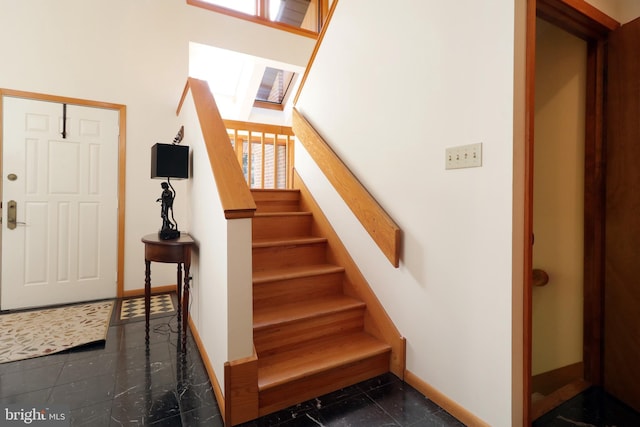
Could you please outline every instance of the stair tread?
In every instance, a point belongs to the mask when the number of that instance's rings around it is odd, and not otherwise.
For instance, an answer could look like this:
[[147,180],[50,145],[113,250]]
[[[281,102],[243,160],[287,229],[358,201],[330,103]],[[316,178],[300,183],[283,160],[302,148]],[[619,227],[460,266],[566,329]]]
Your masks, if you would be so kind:
[[300,189],[278,188],[252,188],[250,193],[270,193],[274,194],[281,193],[300,193]]
[[299,245],[319,243],[323,243],[328,240],[324,237],[301,236],[299,237],[289,237],[276,239],[272,238],[254,239],[252,246],[254,248],[258,248],[278,246]]
[[365,303],[357,299],[340,294],[341,295],[329,296],[312,300],[286,304],[274,304],[264,307],[254,309],[253,325],[254,331],[303,319],[312,318],[328,314],[365,307]]
[[259,359],[258,366],[258,386],[260,391],[302,378],[323,372],[336,367],[355,362],[390,351],[390,346],[363,332],[358,332],[341,336],[334,336],[310,342],[295,348]]
[[275,217],[298,216],[312,216],[312,213],[308,211],[275,211],[271,212],[257,212],[254,214],[254,218],[263,217]]
[[277,280],[284,280],[321,275],[325,274],[338,273],[344,272],[344,267],[332,264],[319,264],[317,265],[311,265],[287,267],[283,268],[259,271],[253,272],[253,283],[256,284],[265,283]]

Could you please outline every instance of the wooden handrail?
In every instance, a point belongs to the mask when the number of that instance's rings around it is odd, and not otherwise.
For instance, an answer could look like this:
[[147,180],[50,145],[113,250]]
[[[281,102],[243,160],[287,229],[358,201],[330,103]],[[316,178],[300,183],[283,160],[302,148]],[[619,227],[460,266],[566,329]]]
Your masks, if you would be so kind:
[[226,219],[249,218],[254,216],[256,205],[244,178],[242,171],[239,166],[224,123],[219,112],[213,96],[206,81],[189,77],[177,110],[178,115],[189,89],[191,91],[204,140],[222,206]]
[[294,108],[293,113],[293,128],[296,136],[310,154],[334,187],[391,263],[397,268],[399,264],[401,241],[401,230],[340,159],[323,139],[307,121],[298,110]]
[[295,136],[291,127],[278,125],[256,123],[232,120],[228,120],[224,119],[223,122],[227,129],[233,129],[249,131],[255,132],[270,133],[281,135],[286,135]]

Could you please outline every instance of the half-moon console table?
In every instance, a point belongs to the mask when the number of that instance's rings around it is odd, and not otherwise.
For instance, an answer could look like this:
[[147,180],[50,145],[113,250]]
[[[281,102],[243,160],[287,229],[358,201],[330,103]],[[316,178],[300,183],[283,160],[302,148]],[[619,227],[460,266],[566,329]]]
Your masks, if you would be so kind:
[[[172,263],[177,263],[177,281],[176,285],[178,298],[178,314],[182,321],[182,347],[186,350],[186,336],[188,323],[189,303],[189,290],[191,255],[191,251],[192,247],[195,243],[191,236],[183,232],[179,238],[170,240],[161,240],[157,233],[146,235],[141,239],[145,246],[145,339],[147,344],[149,341],[149,327],[150,307],[151,285],[151,262]],[[182,265],[184,265],[184,282],[182,276]]]

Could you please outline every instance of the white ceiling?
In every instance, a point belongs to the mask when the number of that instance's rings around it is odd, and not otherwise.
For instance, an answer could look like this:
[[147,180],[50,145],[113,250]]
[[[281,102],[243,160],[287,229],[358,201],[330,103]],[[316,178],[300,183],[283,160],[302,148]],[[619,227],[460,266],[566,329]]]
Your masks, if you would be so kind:
[[[197,43],[191,42],[189,48],[189,76],[208,81],[210,87],[222,116],[225,119],[274,124],[285,125],[290,124],[293,95],[297,90],[304,68],[293,65]],[[296,72],[297,76],[283,103],[285,107],[283,111],[267,109],[254,108],[253,104],[266,67],[271,67]]]

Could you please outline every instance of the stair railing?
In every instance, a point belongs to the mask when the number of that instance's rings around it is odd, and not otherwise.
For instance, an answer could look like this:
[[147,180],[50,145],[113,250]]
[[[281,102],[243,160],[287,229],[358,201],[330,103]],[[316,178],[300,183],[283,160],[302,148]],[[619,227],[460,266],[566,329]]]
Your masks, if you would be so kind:
[[292,188],[292,180],[294,144],[294,134],[291,127],[230,120],[223,120],[238,161],[242,167],[245,179],[249,187],[261,189],[269,188],[278,189]]

